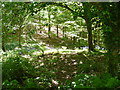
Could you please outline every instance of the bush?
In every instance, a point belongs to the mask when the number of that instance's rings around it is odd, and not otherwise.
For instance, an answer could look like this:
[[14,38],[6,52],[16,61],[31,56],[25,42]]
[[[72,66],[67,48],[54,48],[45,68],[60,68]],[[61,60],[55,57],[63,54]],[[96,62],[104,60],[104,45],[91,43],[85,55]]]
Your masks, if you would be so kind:
[[20,88],[19,82],[17,80],[13,80],[11,81],[5,80],[2,85],[3,85],[3,88]]
[[25,87],[23,88],[40,88],[38,84],[36,83],[34,79],[30,78],[27,79],[23,82],[25,83]]
[[119,80],[116,78],[111,76],[110,74],[106,73],[104,74],[99,75],[101,76],[93,76],[85,74],[80,74],[75,76],[74,81],[67,83],[66,86],[63,87],[76,88],[115,88],[119,86],[120,84],[120,80]]
[[[49,84],[50,82],[47,76],[49,76],[49,74],[46,75],[45,73],[41,73],[38,69],[34,69],[36,68],[32,65],[33,63],[34,62],[30,62],[29,59],[27,59],[23,57],[21,56],[23,55],[19,55],[19,54],[16,50],[15,52],[13,51],[9,51],[11,52],[7,52],[3,54],[3,59],[2,64],[3,70],[2,68],[3,80],[3,88],[10,88],[8,89],[15,88],[44,88],[49,87]],[[38,77],[39,75],[39,79],[35,77]]]
[[16,80],[21,83],[24,81],[22,80],[25,80],[29,75],[29,77],[33,75],[34,71],[34,69],[31,63],[32,62],[30,62],[26,59],[18,55],[16,55],[13,57],[9,56],[9,57],[4,58],[2,66],[4,68],[2,69],[3,73],[2,71],[3,77],[3,82],[6,80],[10,81],[15,80]]

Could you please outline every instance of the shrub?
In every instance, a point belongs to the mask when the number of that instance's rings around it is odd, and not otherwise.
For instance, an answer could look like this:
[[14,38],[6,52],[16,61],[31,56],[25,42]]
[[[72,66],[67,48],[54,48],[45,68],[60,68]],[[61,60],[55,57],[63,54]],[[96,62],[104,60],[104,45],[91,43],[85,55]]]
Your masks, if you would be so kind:
[[5,80],[2,85],[3,85],[3,88],[20,88],[19,82],[17,80],[13,80],[11,81]]
[[99,75],[101,76],[93,76],[85,74],[79,74],[75,76],[74,81],[67,83],[65,87],[76,88],[115,88],[119,86],[120,84],[120,79],[119,81],[116,77],[112,77],[110,74],[106,73],[104,74]]
[[3,82],[6,80],[10,81],[14,80],[18,80],[17,81],[22,83],[24,79],[28,76],[30,77],[34,73],[34,69],[31,63],[32,62],[30,62],[26,59],[18,55],[16,55],[13,57],[9,56],[9,57],[4,58],[2,66],[4,68],[2,69],[3,73],[2,71],[3,77]]

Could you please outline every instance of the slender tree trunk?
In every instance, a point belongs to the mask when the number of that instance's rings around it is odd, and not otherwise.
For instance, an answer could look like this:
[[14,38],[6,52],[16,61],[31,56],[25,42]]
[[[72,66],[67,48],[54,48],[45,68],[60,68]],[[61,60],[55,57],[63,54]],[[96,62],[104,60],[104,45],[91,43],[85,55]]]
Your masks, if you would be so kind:
[[6,50],[5,49],[5,40],[4,33],[2,33],[2,49],[5,53]]
[[50,39],[50,35],[51,27],[49,23],[48,30],[48,36]]
[[76,42],[76,37],[74,35],[73,39],[73,43],[75,46]]
[[1,37],[2,41],[2,50],[5,52],[6,51],[5,46],[5,37],[6,33],[5,32],[5,28],[3,24],[2,27],[2,32],[0,33],[2,33]]
[[96,43],[96,33],[94,31],[93,36],[93,45],[95,49]]
[[21,26],[22,28],[22,24],[19,29],[18,38],[19,44],[19,48],[21,48],[21,38],[22,30]]
[[91,21],[88,19],[86,19],[86,22],[88,34],[88,43],[89,49],[90,51],[94,51],[93,41],[92,43],[93,40],[92,39],[92,30],[91,25],[92,27]]
[[64,31],[65,28],[63,26],[63,39],[65,36],[65,29]]
[[48,10],[48,36],[50,39],[50,33],[51,29],[50,20],[50,14]]
[[57,33],[57,37],[59,37],[59,34],[58,36],[59,32],[58,29],[58,25],[56,25]]
[[98,32],[97,37],[97,45],[100,46],[100,30],[96,31]]
[[[42,33],[42,29],[41,31],[42,27],[43,26],[39,25],[40,29],[39,27],[40,31],[40,33]],[[41,18],[39,14],[39,23],[41,23]]]

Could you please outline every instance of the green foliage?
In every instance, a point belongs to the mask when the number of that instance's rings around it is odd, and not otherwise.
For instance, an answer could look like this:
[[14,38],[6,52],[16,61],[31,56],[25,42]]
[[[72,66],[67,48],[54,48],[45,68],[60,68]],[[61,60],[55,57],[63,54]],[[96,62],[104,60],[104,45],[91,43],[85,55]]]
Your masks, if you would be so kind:
[[37,43],[33,44],[35,43],[31,44],[33,43],[26,44],[28,43],[24,43],[24,46],[21,48],[16,47],[14,51],[13,49],[13,51],[20,55],[28,55],[32,56],[34,52],[39,51],[42,55],[46,49],[44,45],[36,44]]
[[8,88],[6,89],[19,88],[25,88],[23,89],[30,88],[44,88],[42,86],[38,86],[40,85],[36,82],[35,81],[35,80],[31,78],[27,78],[24,82],[24,85],[21,85],[17,80],[13,80],[11,81],[5,80],[2,85],[3,85],[3,89],[6,88],[4,89]]
[[[33,62],[29,61],[30,60],[22,57],[24,56],[20,55],[20,53],[22,50],[21,51],[17,50],[16,51],[14,50],[12,51],[8,51],[10,52],[3,53],[3,59],[2,66],[3,70],[2,68],[3,80],[2,78],[3,82],[3,88],[10,88],[8,89],[15,88],[47,88],[49,85],[49,78],[51,77],[50,73],[47,73],[48,71],[45,73],[40,73],[47,70],[45,69],[47,68],[41,68],[41,71],[40,71],[34,67]],[[39,78],[40,79],[36,78],[38,74]],[[23,50],[22,54],[24,52]],[[40,86],[39,84],[40,81]]]
[[14,80],[10,81],[7,80],[3,81],[3,85],[2,83],[3,87],[2,85],[3,89],[6,88],[12,89],[13,88],[20,88],[19,82],[16,80]]
[[120,83],[120,79],[119,81],[116,77],[112,77],[110,74],[106,73],[107,74],[102,74],[101,76],[97,77],[97,76],[92,78],[93,82],[93,86],[96,87],[100,88],[99,87],[113,88],[118,87]]
[[31,75],[35,74],[33,73],[34,71],[34,69],[31,62],[30,62],[26,59],[18,55],[13,56],[15,57],[10,57],[12,56],[8,57],[10,56],[5,57],[2,65],[3,69],[2,68],[3,74],[3,81],[6,80],[10,80],[8,81],[15,80],[19,80],[17,81],[22,82],[26,77],[26,76],[30,74]]
[[17,42],[15,43],[6,43],[5,48],[6,46],[6,50],[12,50],[19,45],[18,44]]
[[34,79],[30,78],[29,78],[24,81],[25,85],[24,89],[25,88],[40,88],[40,86],[36,83]]
[[[7,51],[3,53],[2,59],[3,59],[2,63],[3,69],[3,88],[44,88],[52,86],[52,79],[57,79],[57,74],[67,74],[71,73],[69,77],[74,79],[71,80],[60,82],[60,87],[69,88],[114,88],[120,85],[120,80],[113,76],[118,75],[111,72],[117,72],[116,66],[118,66],[120,43],[120,34],[118,14],[118,8],[117,3],[93,3],[85,2],[81,3],[77,2],[46,2],[42,3],[32,2],[33,3],[25,2],[12,2],[10,3],[6,2],[2,2],[2,32],[2,45]],[[94,46],[98,45],[99,47],[106,46],[106,49],[109,51],[108,60],[105,60],[101,57],[105,55],[99,52],[92,52],[79,54],[72,58],[73,54],[71,53],[75,53],[78,51],[66,51],[66,48],[76,49],[86,46],[92,47],[93,41],[94,41]],[[46,46],[52,50],[49,50],[44,53],[46,49],[45,45],[37,44],[42,42],[46,42]],[[57,54],[50,53],[48,52],[54,50],[58,49],[57,50]],[[48,33],[47,34],[49,23],[51,27],[51,31]],[[68,72],[70,67],[72,67],[74,72]],[[59,51],[59,47],[63,47],[62,46],[66,46],[61,49],[65,51]],[[60,78],[68,78],[68,77],[60,75]],[[46,36],[48,34],[52,37],[48,39]],[[91,30],[91,32],[93,27],[93,34],[87,31]],[[109,68],[110,74],[106,73],[108,70],[108,66]],[[60,36],[56,38],[56,32]],[[72,76],[75,72],[76,74],[74,78]],[[22,47],[18,48],[17,46],[20,46],[20,43]],[[56,29],[56,25],[60,26]],[[62,55],[58,54],[58,53],[62,53]],[[100,74],[104,72],[106,74]],[[105,42],[103,43],[103,38]],[[58,29],[58,33],[56,31]],[[94,40],[92,40],[93,36]],[[65,70],[64,68],[65,65]]]
[[114,88],[119,86],[120,82],[120,80],[116,79],[118,78],[113,77],[109,74],[105,73],[107,74],[102,74],[99,76],[95,76],[84,74],[80,74],[76,75],[74,81],[70,83],[72,84],[68,84],[69,87],[76,88]]
[[[2,54],[4,55],[3,60],[3,88],[47,88],[51,86],[51,79],[55,78],[57,76],[52,72],[58,72],[56,68],[56,71],[53,70],[49,71],[53,67],[46,66],[47,65],[40,66],[40,63],[38,63],[38,60],[36,64],[32,61],[32,63],[31,62],[27,59],[22,57],[22,54],[21,57],[17,51],[15,52],[9,52]],[[117,78],[113,77],[109,74],[105,73],[106,74],[96,75],[97,76],[90,74],[81,74],[77,73],[73,79],[74,80],[69,80],[64,83],[65,84],[58,86],[61,88],[114,88],[119,86],[120,82]],[[81,71],[85,73],[86,72],[88,72],[94,68],[90,68],[89,64],[94,66],[94,64],[96,64],[91,61],[83,60],[83,63],[81,63],[81,67],[78,68],[82,69]],[[56,57],[57,58],[52,58],[51,59],[49,55],[48,58],[41,57],[40,59],[42,60],[42,58],[44,59],[45,63],[48,63],[51,65],[52,64],[60,62],[58,61],[60,60]],[[36,67],[38,66],[38,68],[35,69],[33,65],[32,64],[33,63]],[[59,56],[59,54],[54,54],[56,55],[54,57],[57,55]],[[46,68],[49,67],[49,70]],[[95,66],[97,67],[99,64]],[[38,65],[36,65],[37,63]],[[101,69],[100,67],[99,69]],[[62,81],[61,83],[63,83]],[[47,59],[47,62],[46,61]]]
[[91,82],[91,80],[89,80],[90,76],[89,75],[79,74],[81,75],[76,75],[75,80],[75,82],[72,82],[72,86],[75,88],[83,88],[85,87],[88,88],[86,87],[90,88]]

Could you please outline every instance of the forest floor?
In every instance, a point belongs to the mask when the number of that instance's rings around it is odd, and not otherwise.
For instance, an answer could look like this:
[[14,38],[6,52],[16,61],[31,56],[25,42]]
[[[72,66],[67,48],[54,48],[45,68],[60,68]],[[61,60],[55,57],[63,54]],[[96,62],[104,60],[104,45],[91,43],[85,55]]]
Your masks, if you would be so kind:
[[[69,38],[65,39],[64,39],[60,37],[56,37],[55,35],[51,35],[53,36],[49,38],[46,32],[42,33],[37,33],[37,34],[33,36],[31,42],[33,39],[37,42],[36,44],[42,43],[41,45],[45,46],[46,50],[41,55],[41,51],[40,49],[36,50],[36,48],[30,48],[33,49],[33,52],[30,52],[30,50],[26,51],[31,53],[27,54],[29,53],[22,54],[22,57],[28,58],[32,63],[36,72],[34,73],[35,75],[34,77],[40,78],[41,74],[45,75],[46,78],[49,78],[52,85],[50,85],[50,87],[55,86],[61,85],[65,85],[67,82],[68,81],[72,82],[75,76],[76,75],[81,74],[96,75],[102,73],[106,71],[106,65],[107,65],[105,60],[106,60],[103,52],[88,52],[87,48],[79,49],[81,48],[76,49],[73,47],[77,46],[77,42],[75,45],[74,41]],[[25,46],[29,47],[27,42],[27,45]],[[79,42],[78,45],[79,47]],[[22,45],[24,45],[23,43]]]
[[67,51],[63,50],[63,51],[56,52],[52,53],[54,52],[49,52],[44,54],[38,55],[36,53],[36,55],[32,57],[28,57],[32,59],[33,66],[35,67],[36,73],[35,71],[36,75],[34,76],[39,77],[41,73],[44,75],[48,76],[47,79],[48,77],[51,81],[52,85],[49,87],[54,86],[67,84],[65,83],[68,81],[72,82],[76,74],[86,74],[84,73],[91,75],[95,75],[105,72],[106,68],[105,69],[105,64],[104,62],[105,58],[103,53],[98,52],[95,54],[94,55],[82,50],[78,52],[74,50],[73,52],[73,50]]
[[[63,46],[67,48],[68,49],[75,49],[75,47],[77,48],[81,48],[79,47],[84,45],[82,45],[82,39],[81,42],[77,41],[81,39],[80,38],[76,38],[74,41],[72,34],[71,36],[69,35],[67,35],[63,36],[62,31],[63,30],[59,29],[58,36],[57,38],[56,33],[54,29],[55,28],[51,28],[50,37],[48,35],[48,30],[47,29],[45,30],[40,31],[42,32],[38,31],[33,35],[31,40],[33,41],[33,40],[40,43],[42,42],[43,43],[46,45],[48,45],[50,47],[57,48],[61,48]],[[87,41],[86,40],[84,41],[87,46]]]
[[[55,35],[51,35],[53,36],[49,38],[47,32],[41,32],[43,33],[38,33],[33,36],[32,38],[36,41],[41,43],[44,44],[47,50],[44,51],[44,54],[40,54],[40,50],[34,52],[32,56],[28,56],[28,58],[32,60],[33,66],[35,67],[36,73],[35,77],[39,77],[41,73],[44,75],[49,76],[46,78],[50,78],[53,85],[51,86],[62,85],[66,84],[67,81],[72,81],[76,74],[81,74],[85,73],[87,74],[94,75],[99,74],[106,71],[105,64],[105,60],[104,53],[100,52],[96,52],[93,54],[87,51],[86,47],[82,49],[74,49],[75,45],[75,44],[70,38],[64,39],[60,37],[56,37]],[[60,32],[59,34],[61,34]],[[100,63],[102,64],[99,64]]]

